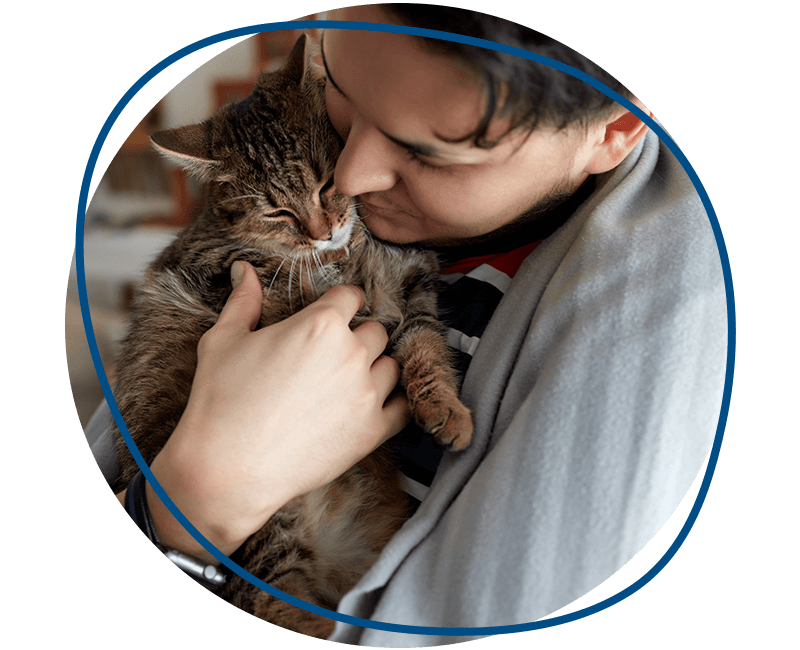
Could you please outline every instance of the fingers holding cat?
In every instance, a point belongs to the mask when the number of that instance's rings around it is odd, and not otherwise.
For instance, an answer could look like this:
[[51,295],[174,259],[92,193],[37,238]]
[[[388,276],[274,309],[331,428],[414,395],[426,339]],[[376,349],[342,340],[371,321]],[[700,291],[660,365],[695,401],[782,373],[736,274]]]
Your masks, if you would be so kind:
[[221,313],[216,324],[216,329],[230,328],[241,331],[245,329],[249,331],[255,330],[261,316],[262,298],[260,281],[252,266],[244,262],[235,261],[231,269],[231,280],[233,291]]
[[[396,361],[381,355],[388,339],[383,326],[369,321],[351,331],[348,325],[365,300],[362,291],[352,286],[336,286],[314,303],[286,320],[255,331],[261,309],[261,287],[253,267],[243,263],[232,271],[235,288],[215,326],[204,335],[198,347],[198,363],[187,408],[172,436],[151,466],[156,477],[185,516],[223,552],[230,553],[290,499],[330,482],[403,428],[410,418],[406,396],[392,393],[400,377]],[[160,534],[182,536],[163,507],[155,507],[153,514]]]
[[[389,339],[388,334],[384,326],[375,321],[367,321],[354,328],[350,334],[356,343],[352,355],[364,355],[363,364],[371,363],[370,370],[371,381],[375,394],[368,398],[369,406],[381,404],[382,426],[374,430],[375,436],[367,439],[368,447],[361,457],[370,453],[381,444],[401,431],[409,422],[411,417],[408,399],[402,391],[393,392],[398,385],[401,375],[400,365],[393,359],[383,354]],[[355,315],[364,306],[364,294],[361,289],[352,285],[339,285],[333,287],[317,301],[308,307],[306,311],[314,314],[317,310],[330,309],[342,318],[342,324],[349,325]]]
[[[363,345],[367,361],[372,360],[371,373],[378,399],[383,405],[384,427],[375,431],[379,437],[373,440],[375,444],[363,454],[365,456],[391,437],[401,431],[409,422],[411,417],[408,399],[401,391],[394,392],[400,380],[401,371],[397,362],[390,357],[382,355],[389,340],[388,334],[384,326],[375,321],[365,321],[352,330],[352,336]],[[358,311],[364,306],[364,294],[361,289],[352,285],[339,285],[333,287],[317,301],[308,307],[305,311],[313,313],[317,310],[330,309],[342,316],[344,324],[349,324]]]
[[[238,261],[232,265],[231,278],[234,289],[217,321],[215,334],[224,329],[240,333],[255,331],[261,314],[261,286],[258,278],[249,263]],[[309,317],[314,316],[309,333],[312,337],[321,334],[316,328],[327,327],[332,320],[338,326],[350,324],[355,314],[364,306],[364,292],[354,285],[339,285],[333,287],[317,301],[307,308],[304,315]],[[400,379],[399,365],[389,357],[379,358],[388,343],[388,334],[382,325],[374,321],[366,321],[352,330],[352,334],[363,346],[368,360],[373,360],[375,378],[387,398]]]

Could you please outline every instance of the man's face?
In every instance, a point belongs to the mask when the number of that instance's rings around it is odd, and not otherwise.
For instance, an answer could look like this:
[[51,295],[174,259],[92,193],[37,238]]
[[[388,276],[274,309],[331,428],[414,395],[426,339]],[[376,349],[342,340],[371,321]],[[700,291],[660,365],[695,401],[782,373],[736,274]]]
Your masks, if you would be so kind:
[[[476,80],[454,60],[422,50],[416,39],[408,35],[328,29],[324,34],[321,47],[328,76],[326,99],[330,120],[345,142],[333,179],[340,193],[358,197],[365,224],[379,238],[398,243],[422,242],[441,243],[483,235],[504,225],[537,206],[549,204],[555,196],[571,194],[589,176],[585,168],[597,143],[603,140],[602,130],[556,132],[548,130],[511,134],[492,149],[479,149],[469,141],[453,144],[445,140],[463,137],[477,126],[485,109]],[[343,9],[330,16],[333,20],[386,21],[380,9],[368,6]],[[505,123],[495,119],[489,131],[489,137],[505,132]]]

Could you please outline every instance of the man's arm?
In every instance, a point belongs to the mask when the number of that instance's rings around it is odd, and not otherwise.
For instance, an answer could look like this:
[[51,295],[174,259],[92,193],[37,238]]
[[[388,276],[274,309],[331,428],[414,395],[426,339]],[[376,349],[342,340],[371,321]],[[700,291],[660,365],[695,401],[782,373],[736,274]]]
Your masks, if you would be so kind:
[[[151,465],[153,474],[178,508],[206,538],[226,554],[230,554],[287,502],[333,480],[405,426],[409,419],[407,401],[402,394],[392,394],[400,375],[396,361],[381,355],[388,339],[384,327],[372,321],[350,330],[349,323],[364,301],[363,291],[351,286],[335,286],[317,301],[289,319],[256,331],[261,311],[262,291],[257,275],[249,264],[237,262],[233,271],[234,290],[215,325],[202,338],[198,347],[198,364],[188,405],[176,429]],[[211,562],[213,558],[187,533],[148,485],[147,498],[161,543]]]

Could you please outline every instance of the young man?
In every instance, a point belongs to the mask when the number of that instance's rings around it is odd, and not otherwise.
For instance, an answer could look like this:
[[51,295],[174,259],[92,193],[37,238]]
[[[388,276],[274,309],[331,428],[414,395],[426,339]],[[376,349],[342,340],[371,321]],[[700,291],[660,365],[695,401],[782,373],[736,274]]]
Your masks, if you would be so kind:
[[[657,532],[683,497],[709,451],[720,409],[726,354],[726,308],[721,268],[713,233],[692,184],[670,153],[637,117],[580,83],[526,61],[402,35],[327,29],[321,42],[329,116],[345,143],[334,177],[338,189],[361,200],[365,224],[380,239],[436,247],[446,263],[448,325],[466,370],[461,397],[474,411],[475,433],[472,445],[462,454],[428,455],[419,462],[434,478],[423,482],[420,507],[362,582],[339,604],[342,613],[381,621],[426,626],[491,626],[530,622],[569,603],[609,577]],[[229,555],[287,501],[331,480],[408,424],[406,398],[393,392],[399,376],[396,363],[383,355],[387,334],[378,323],[347,328],[364,297],[357,287],[336,287],[288,321],[255,332],[262,292],[251,269],[239,262],[233,268],[234,290],[217,324],[200,343],[198,368],[186,413],[151,470],[178,507],[215,546]],[[444,9],[368,6],[330,12],[328,19],[402,23],[453,31],[489,28],[484,38],[500,41],[520,35],[522,46],[582,68],[610,85],[617,83],[559,43],[485,16]],[[148,501],[162,543],[206,560],[213,559],[181,528],[148,486]],[[404,635],[338,624],[332,639],[367,645],[431,645],[453,639]]]

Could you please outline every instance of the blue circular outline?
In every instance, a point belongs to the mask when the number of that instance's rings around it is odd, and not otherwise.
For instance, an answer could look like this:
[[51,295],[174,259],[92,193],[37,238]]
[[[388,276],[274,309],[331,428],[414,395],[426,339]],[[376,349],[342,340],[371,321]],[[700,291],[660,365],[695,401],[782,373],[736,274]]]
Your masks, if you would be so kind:
[[[403,26],[343,21],[291,21],[257,25],[226,31],[197,41],[179,50],[151,68],[121,98],[103,125],[89,157],[80,192],[76,233],[76,264],[79,298],[86,335],[95,369],[108,405],[127,445],[151,486],[173,515],[204,548],[229,569],[257,587],[286,602],[302,609],[334,620],[361,627],[400,633],[447,636],[476,636],[515,633],[556,626],[586,617],[603,610],[627,598],[652,580],[669,562],[685,540],[697,517],[705,499],[717,462],[729,409],[732,389],[735,351],[735,315],[732,280],[729,259],[719,223],[709,198],[696,173],[682,152],[662,128],[648,115],[627,99],[585,73],[554,60],[513,47],[480,39],[433,30]],[[720,416],[706,471],[697,498],[687,519],[676,539],[658,562],[643,576],[628,587],[596,604],[565,615],[529,623],[478,627],[432,627],[387,623],[359,618],[318,607],[276,589],[245,571],[217,549],[189,522],[170,499],[145,463],[126,426],[114,398],[100,358],[89,310],[85,281],[83,230],[89,186],[100,151],[113,124],[134,95],[162,70],[191,53],[210,45],[233,38],[272,30],[333,28],[394,33],[427,37],[467,44],[514,55],[552,67],[579,79],[605,94],[636,115],[653,130],[676,157],[692,181],[705,208],[716,240],[721,261],[727,300],[728,332],[727,364]]]

